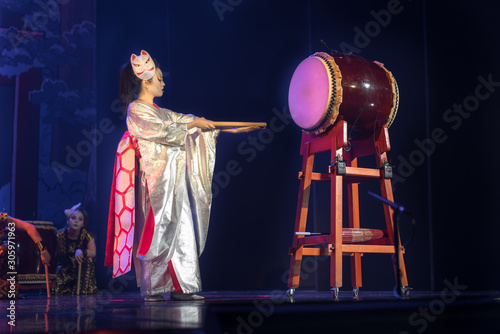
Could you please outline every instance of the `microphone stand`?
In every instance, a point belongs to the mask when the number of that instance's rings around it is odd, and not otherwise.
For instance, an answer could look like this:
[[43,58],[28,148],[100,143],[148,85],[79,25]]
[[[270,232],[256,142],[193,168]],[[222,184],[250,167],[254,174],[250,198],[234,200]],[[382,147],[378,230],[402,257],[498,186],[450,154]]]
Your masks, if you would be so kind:
[[396,274],[397,292],[398,296],[403,297],[402,285],[401,281],[401,277],[400,252],[399,228],[398,226],[400,213],[405,211],[404,207],[399,205],[384,198],[372,192],[368,191],[368,194],[377,199],[388,205],[394,209],[393,220],[393,235],[395,251],[395,260]]

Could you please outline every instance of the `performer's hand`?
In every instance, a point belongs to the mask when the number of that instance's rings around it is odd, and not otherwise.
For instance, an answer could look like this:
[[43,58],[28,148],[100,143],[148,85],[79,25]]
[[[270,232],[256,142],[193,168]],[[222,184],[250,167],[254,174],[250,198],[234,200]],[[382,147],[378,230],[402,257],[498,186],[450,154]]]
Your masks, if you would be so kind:
[[261,129],[260,127],[254,126],[248,126],[250,127],[245,127],[227,128],[221,129],[221,132],[236,133],[244,133],[253,131]]
[[44,249],[41,253],[41,258],[42,264],[50,266],[50,263],[51,257],[47,249]]
[[81,249],[77,249],[75,252],[75,256],[76,260],[80,263],[83,263],[84,257],[83,253]]
[[215,128],[215,126],[209,121],[202,117],[201,117],[188,124],[188,129],[190,129],[194,127],[200,128],[201,130],[206,131],[214,130]]

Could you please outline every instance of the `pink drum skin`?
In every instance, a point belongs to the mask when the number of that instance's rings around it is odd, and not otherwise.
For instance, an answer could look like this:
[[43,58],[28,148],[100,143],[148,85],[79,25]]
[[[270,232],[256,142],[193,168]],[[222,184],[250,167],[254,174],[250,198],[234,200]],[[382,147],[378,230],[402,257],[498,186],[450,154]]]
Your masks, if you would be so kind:
[[324,116],[330,97],[330,78],[324,63],[318,58],[310,57],[301,62],[295,71],[292,78],[290,85],[289,103],[291,115],[295,123],[303,129],[308,129],[313,128],[319,124]]
[[350,136],[363,136],[373,132],[377,128],[391,125],[395,117],[399,102],[399,94],[396,82],[391,72],[387,71],[381,63],[368,61],[361,57],[348,54],[329,54],[318,52],[302,61],[296,69],[290,82],[288,99],[291,116],[295,123],[307,132],[318,135],[328,130],[337,120],[345,120],[350,128]]

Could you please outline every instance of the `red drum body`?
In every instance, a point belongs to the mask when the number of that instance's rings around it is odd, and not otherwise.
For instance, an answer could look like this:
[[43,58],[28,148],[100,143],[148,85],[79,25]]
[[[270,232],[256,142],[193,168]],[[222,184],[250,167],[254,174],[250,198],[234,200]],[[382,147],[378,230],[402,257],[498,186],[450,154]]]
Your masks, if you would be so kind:
[[318,52],[302,61],[294,72],[290,83],[288,100],[290,112],[294,122],[306,132],[317,135],[329,130],[337,121],[342,120],[346,121],[351,133],[359,136],[372,133],[378,127],[386,126],[390,127],[396,115],[399,101],[399,93],[396,81],[391,72],[387,71],[381,63],[368,61],[361,57],[347,54],[337,54],[331,55],[322,52]]
[[[45,267],[42,262],[38,248],[29,235],[24,231],[20,230],[16,230],[16,263],[18,278],[20,284],[39,284],[45,282]],[[52,222],[36,221],[29,221],[27,222],[35,226],[42,239],[45,246],[50,254],[51,258],[49,269],[49,275],[51,279],[55,278],[57,267],[57,256],[56,252],[57,248],[56,230]]]

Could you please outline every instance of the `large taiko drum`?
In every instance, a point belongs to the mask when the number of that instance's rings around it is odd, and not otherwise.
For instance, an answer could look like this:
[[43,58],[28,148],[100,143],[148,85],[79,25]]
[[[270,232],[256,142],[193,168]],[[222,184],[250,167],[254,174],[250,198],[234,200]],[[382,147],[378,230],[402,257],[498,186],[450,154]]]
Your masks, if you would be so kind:
[[[19,284],[40,284],[45,283],[45,267],[42,262],[38,248],[29,235],[24,231],[20,230],[16,230],[16,265]],[[55,279],[57,267],[57,256],[56,252],[57,248],[56,229],[52,222],[40,221],[26,221],[35,226],[42,239],[45,246],[50,254],[51,258],[49,269],[49,276],[50,280]]]
[[391,73],[381,63],[368,61],[361,57],[348,54],[330,54],[318,52],[302,61],[295,70],[290,83],[288,101],[291,115],[295,123],[308,133],[318,135],[330,129],[337,121],[346,120],[352,136],[361,136],[372,132],[378,127],[391,125],[396,115],[399,101],[399,94],[396,81]]

